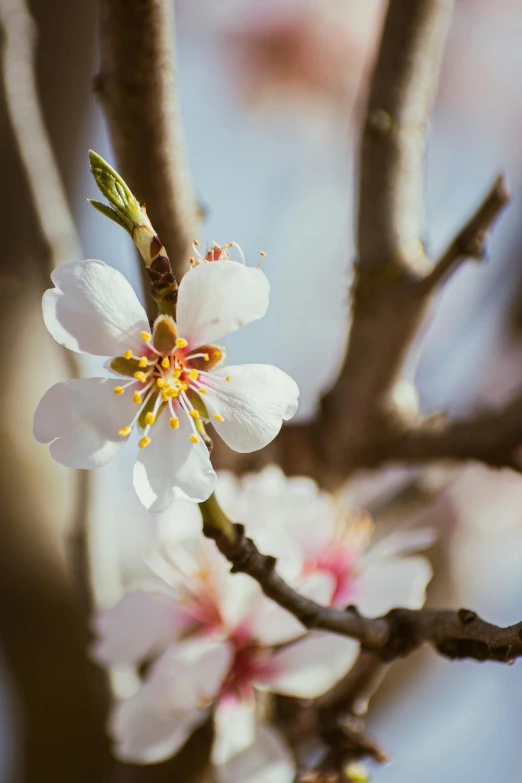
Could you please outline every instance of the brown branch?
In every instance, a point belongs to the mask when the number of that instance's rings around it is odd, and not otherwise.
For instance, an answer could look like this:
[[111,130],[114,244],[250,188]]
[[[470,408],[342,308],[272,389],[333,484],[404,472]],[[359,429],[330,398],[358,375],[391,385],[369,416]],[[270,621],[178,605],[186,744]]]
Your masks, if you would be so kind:
[[109,126],[120,172],[138,198],[146,201],[148,211],[162,241],[167,249],[174,273],[178,281],[189,266],[190,249],[197,228],[198,208],[187,165],[176,91],[173,49],[175,36],[172,3],[168,0],[101,0],[101,71],[95,79],[95,89],[104,109]]
[[465,609],[456,611],[425,609],[417,610],[397,608],[378,618],[364,618],[353,605],[343,610],[322,606],[301,595],[286,583],[275,571],[276,558],[261,554],[253,541],[245,536],[244,526],[238,524],[234,525],[235,537],[231,539],[204,516],[204,534],[215,541],[218,548],[232,565],[232,572],[246,573],[258,582],[265,595],[292,614],[308,629],[328,631],[359,640],[362,650],[376,654],[382,662],[388,662],[410,654],[424,644],[429,644],[441,654],[451,659],[468,658],[483,661],[509,662],[522,655],[522,622],[506,628],[495,626],[483,620],[472,611]]

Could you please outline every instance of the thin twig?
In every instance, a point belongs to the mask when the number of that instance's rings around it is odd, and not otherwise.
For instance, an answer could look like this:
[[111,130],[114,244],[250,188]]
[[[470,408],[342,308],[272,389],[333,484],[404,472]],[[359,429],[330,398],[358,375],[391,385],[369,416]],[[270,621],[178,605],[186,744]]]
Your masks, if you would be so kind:
[[191,248],[198,222],[198,207],[187,164],[176,89],[174,48],[175,38],[172,0],[101,0],[101,69],[95,80],[95,89],[103,107],[108,122],[120,172],[138,198],[146,201],[148,210],[161,239],[167,249],[174,273],[178,282],[189,266]]
[[235,535],[233,541],[208,518],[204,518],[204,534],[215,541],[218,548],[232,565],[232,572],[246,573],[257,581],[266,595],[297,618],[308,629],[327,631],[353,638],[360,642],[363,650],[374,653],[385,663],[410,654],[424,644],[429,644],[441,654],[451,659],[467,658],[482,661],[488,660],[508,663],[522,655],[522,621],[515,625],[504,628],[493,625],[481,619],[475,612],[465,609],[454,611],[429,609],[413,610],[397,607],[378,619],[363,617],[353,605],[343,610],[323,606],[301,595],[291,587],[277,574],[275,558],[261,554],[252,539],[246,537],[244,527],[238,524],[234,525]]

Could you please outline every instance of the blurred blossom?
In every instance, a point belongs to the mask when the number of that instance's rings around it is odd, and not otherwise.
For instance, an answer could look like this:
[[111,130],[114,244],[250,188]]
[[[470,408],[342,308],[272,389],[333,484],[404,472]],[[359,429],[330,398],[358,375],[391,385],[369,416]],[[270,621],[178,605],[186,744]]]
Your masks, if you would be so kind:
[[[116,702],[109,725],[118,758],[138,763],[153,763],[174,755],[213,706],[215,736],[212,757],[220,782],[237,783],[244,780],[275,783],[291,783],[295,773],[293,760],[281,737],[258,716],[256,694],[265,691],[301,698],[314,698],[332,687],[354,664],[360,648],[356,641],[326,633],[306,633],[296,619],[264,596],[258,584],[246,575],[230,575],[229,565],[212,542],[202,537],[200,513],[195,505],[177,501],[158,520],[158,541],[145,555],[150,571],[148,578],[141,573],[132,590],[118,604],[97,614],[94,627],[99,638],[92,651],[98,661],[117,670],[151,661],[134,695]],[[254,535],[262,549],[277,556],[279,570],[300,592],[330,606],[356,603],[363,613],[378,615],[397,605],[421,607],[432,570],[423,556],[403,556],[432,542],[432,532],[419,530],[387,537],[373,548],[368,548],[373,526],[366,515],[344,520],[337,512],[333,498],[304,477],[286,479],[278,468],[270,467],[241,481],[221,473],[217,490],[227,513],[246,522],[248,533]]]

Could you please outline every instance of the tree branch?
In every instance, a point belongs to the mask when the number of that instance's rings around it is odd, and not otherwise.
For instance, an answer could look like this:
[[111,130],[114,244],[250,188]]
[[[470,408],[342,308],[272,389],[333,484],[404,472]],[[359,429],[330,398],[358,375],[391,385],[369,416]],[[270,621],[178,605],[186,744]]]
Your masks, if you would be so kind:
[[286,583],[275,571],[276,558],[261,554],[253,541],[245,536],[244,525],[234,524],[235,538],[231,538],[204,516],[204,534],[215,541],[218,548],[232,565],[232,572],[246,573],[258,582],[265,595],[292,614],[308,629],[327,631],[357,639],[365,652],[373,652],[384,663],[409,655],[424,644],[429,644],[442,655],[451,659],[464,659],[487,660],[507,663],[522,655],[522,622],[506,628],[495,626],[483,620],[471,610],[463,609],[456,611],[426,609],[416,610],[397,608],[378,618],[364,618],[353,605],[343,610],[322,606],[301,595]]
[[149,213],[167,250],[175,276],[179,280],[187,269],[198,220],[198,208],[188,169],[180,119],[180,109],[177,100],[173,51],[175,38],[172,4],[171,0],[101,0],[101,70],[94,82],[96,92],[104,108],[121,174],[140,200],[146,200]]

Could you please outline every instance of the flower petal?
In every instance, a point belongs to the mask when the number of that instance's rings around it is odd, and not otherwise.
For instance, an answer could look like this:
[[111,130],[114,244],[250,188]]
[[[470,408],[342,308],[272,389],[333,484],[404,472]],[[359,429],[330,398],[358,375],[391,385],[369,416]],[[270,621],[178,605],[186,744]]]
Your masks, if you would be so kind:
[[255,697],[252,689],[250,692],[239,697],[234,694],[227,694],[220,699],[214,711],[214,720],[215,732],[212,753],[212,762],[217,765],[223,764],[250,746],[254,741],[256,728],[255,705]]
[[347,672],[351,668],[359,653],[359,644],[354,640],[327,633],[310,633],[305,637],[273,655],[272,662],[275,672],[265,677],[261,686],[277,693],[302,698],[315,698],[333,687]]
[[398,530],[387,535],[371,547],[363,556],[361,561],[364,565],[375,564],[384,560],[406,554],[422,551],[433,545],[438,536],[436,529],[427,527]]
[[93,621],[93,628],[99,638],[92,648],[93,657],[102,664],[113,665],[137,664],[162,652],[177,636],[180,628],[184,627],[185,614],[172,596],[164,593],[139,591],[125,595],[114,607],[98,612]]
[[192,443],[189,438],[192,431],[188,416],[180,409],[179,414],[179,427],[175,431],[170,427],[167,410],[160,417],[150,432],[151,442],[147,447],[141,450],[134,468],[134,487],[143,505],[151,512],[155,513],[165,510],[174,499],[187,500],[199,502],[207,499],[213,491],[216,481],[216,475],[212,467],[207,448],[201,440],[197,443]]
[[295,777],[296,771],[295,763],[289,749],[286,745],[277,731],[266,723],[257,721],[254,741],[242,752],[233,757],[226,763],[215,767],[216,778],[221,783],[265,783],[292,783]]
[[131,422],[135,412],[130,394],[114,395],[114,388],[120,384],[119,380],[100,378],[88,378],[77,380],[73,379],[61,382],[50,388],[42,398],[34,414],[33,435],[41,443],[51,443],[50,452],[53,458],[61,464],[74,468],[93,469],[108,463],[118,452],[127,440],[118,435],[119,430]]
[[141,331],[149,331],[148,319],[145,312],[129,282],[120,272],[99,260],[86,260],[58,266],[50,276],[56,287],[45,291],[42,302],[43,316],[46,327],[57,342],[73,351],[104,356],[116,356],[128,349],[141,350],[143,342],[140,338]]
[[379,616],[396,607],[419,608],[424,604],[426,587],[432,576],[432,568],[427,558],[416,556],[394,559],[387,562],[379,562],[363,570],[357,580],[354,602],[362,614],[371,617]]
[[237,452],[246,453],[261,449],[273,440],[279,432],[283,421],[292,418],[296,411],[299,392],[297,385],[287,374],[275,367],[268,365],[244,365],[218,369],[207,378],[208,392],[205,399],[208,410],[224,418],[224,421],[212,420],[213,425],[228,446]]
[[188,340],[191,347],[196,347],[204,343],[211,343],[264,316],[269,305],[269,282],[261,270],[244,266],[238,263],[229,261],[202,263],[187,272],[180,283],[177,307],[177,322],[180,335]]

